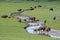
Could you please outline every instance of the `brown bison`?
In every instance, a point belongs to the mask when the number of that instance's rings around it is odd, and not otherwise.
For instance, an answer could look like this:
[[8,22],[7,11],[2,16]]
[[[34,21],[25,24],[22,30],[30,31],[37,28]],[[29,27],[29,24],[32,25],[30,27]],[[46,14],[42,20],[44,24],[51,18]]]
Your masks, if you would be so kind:
[[1,18],[8,18],[8,15],[2,15]]
[[50,8],[51,11],[53,11],[53,8]]
[[37,8],[35,5],[34,8]]
[[22,9],[18,9],[18,11],[22,11]]
[[53,20],[56,20],[56,17],[53,17]]
[[21,22],[21,19],[19,19],[19,22]]
[[40,5],[38,5],[38,7],[43,7]]
[[30,7],[30,10],[34,10],[34,8],[32,7]]
[[45,26],[46,24],[46,20],[44,20]]

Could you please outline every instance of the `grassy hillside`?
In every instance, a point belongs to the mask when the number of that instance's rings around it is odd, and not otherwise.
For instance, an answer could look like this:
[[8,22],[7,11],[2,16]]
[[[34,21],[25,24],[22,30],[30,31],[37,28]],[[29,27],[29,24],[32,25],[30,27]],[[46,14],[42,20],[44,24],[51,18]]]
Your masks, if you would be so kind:
[[[0,2],[0,17],[1,15],[5,15],[5,14],[9,15],[13,12],[17,12],[17,9],[23,8],[21,9],[26,9],[32,6],[32,7],[36,6],[40,4],[40,5],[47,6],[47,7],[39,8],[34,9],[36,10],[31,11],[27,11],[22,13],[22,14],[32,16],[34,16],[41,21],[47,20],[47,25],[51,27],[51,28],[58,29],[60,30],[60,4],[57,2],[42,2],[38,3],[34,2],[30,2],[18,3],[12,3]],[[52,38],[47,36],[39,35],[33,35],[26,32],[23,27],[27,26],[26,25],[24,22],[20,23],[19,23],[17,19],[10,18],[4,19],[5,18],[0,18],[0,40],[60,40],[60,39]],[[49,8],[46,8],[51,6],[54,7],[54,11],[50,11]],[[55,15],[57,18],[54,22],[52,19]]]

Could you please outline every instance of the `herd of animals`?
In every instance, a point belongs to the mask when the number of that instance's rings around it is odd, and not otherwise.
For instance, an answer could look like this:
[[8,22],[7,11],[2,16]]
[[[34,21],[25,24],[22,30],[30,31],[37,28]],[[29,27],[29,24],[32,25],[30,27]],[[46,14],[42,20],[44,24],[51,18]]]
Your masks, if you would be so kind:
[[[25,11],[31,11],[35,9],[36,8],[42,8],[44,6],[40,5],[37,5],[39,6],[30,7],[29,9],[25,9],[25,10],[20,9],[16,10],[19,12],[14,12],[9,15],[10,16],[6,15],[2,15],[1,18],[10,18],[18,15],[21,16],[19,15]],[[53,11],[55,9],[52,7],[48,9],[51,11]],[[56,18],[56,17],[57,16],[53,17],[53,20],[57,19]],[[46,7],[46,6],[45,5],[45,7]]]
[[[41,22],[37,19],[35,18],[37,17],[33,17],[21,14],[22,13],[25,11],[33,11],[35,8],[40,7],[41,9],[42,5],[37,5],[39,6],[30,7],[29,9],[21,10],[23,9],[18,9],[18,12],[14,12],[9,15],[10,16],[6,15],[2,15],[1,18],[17,18],[19,22],[25,21],[27,25],[28,26],[24,27],[24,29],[28,28],[30,26],[36,26],[40,25],[36,22]],[[34,29],[34,31],[40,31],[40,30],[48,32],[52,29],[46,25],[46,20],[45,20],[42,22],[41,23],[42,26],[39,28]],[[48,10],[52,11],[55,9],[51,8]],[[56,20],[56,17],[53,17],[53,20]]]

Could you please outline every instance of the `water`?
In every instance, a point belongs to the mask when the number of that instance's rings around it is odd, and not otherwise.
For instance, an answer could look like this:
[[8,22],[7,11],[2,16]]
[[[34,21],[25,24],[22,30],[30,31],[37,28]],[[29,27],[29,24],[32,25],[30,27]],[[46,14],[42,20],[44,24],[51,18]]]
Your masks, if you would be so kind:
[[28,26],[26,29],[28,33],[33,34],[43,34],[47,35],[51,37],[60,39],[60,30],[51,29],[51,31],[50,32],[42,31],[43,30],[38,31],[34,31],[34,29],[39,28],[43,25],[41,24],[45,24],[42,22],[36,22],[40,25],[36,26]]

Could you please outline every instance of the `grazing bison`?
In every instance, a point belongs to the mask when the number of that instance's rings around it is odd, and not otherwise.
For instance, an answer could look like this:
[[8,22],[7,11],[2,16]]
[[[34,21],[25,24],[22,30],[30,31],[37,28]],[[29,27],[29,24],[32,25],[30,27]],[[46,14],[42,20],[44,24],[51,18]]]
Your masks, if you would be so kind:
[[46,20],[44,20],[45,25],[46,24]]
[[26,25],[28,26],[24,27],[25,30],[29,25]]
[[56,17],[53,17],[53,20],[56,20]]
[[25,30],[27,27],[24,27]]
[[50,8],[51,11],[53,11],[53,8]]
[[21,19],[19,19],[19,22],[21,22]]
[[18,11],[22,11],[22,9],[18,9]]
[[40,5],[38,5],[38,7],[43,7]]
[[7,18],[9,16],[7,15],[2,15],[1,18]]
[[30,7],[30,10],[34,10],[34,8],[32,7]]
[[33,7],[36,8],[36,6]]

